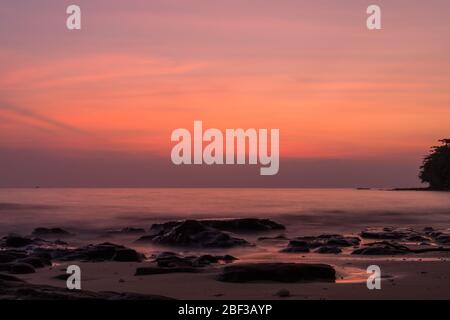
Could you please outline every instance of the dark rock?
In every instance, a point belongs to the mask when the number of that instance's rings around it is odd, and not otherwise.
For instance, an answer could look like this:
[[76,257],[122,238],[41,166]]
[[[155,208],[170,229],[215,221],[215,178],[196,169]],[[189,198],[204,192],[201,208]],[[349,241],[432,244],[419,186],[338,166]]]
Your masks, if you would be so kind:
[[290,297],[291,295],[289,290],[285,289],[281,289],[275,293],[275,296],[277,296],[281,298],[283,298]]
[[192,256],[182,257],[174,253],[170,252],[166,252],[159,254],[155,257],[155,261],[158,267],[166,268],[185,267],[197,267],[195,268],[203,267],[221,262],[227,263],[231,263],[233,261],[238,259],[234,257],[229,255],[222,256],[204,255],[198,257],[196,256]]
[[13,256],[14,255],[0,253],[0,263],[8,263],[13,261],[17,259],[17,257]]
[[61,228],[44,228],[40,227],[42,228],[36,228],[32,233],[32,235],[36,236],[45,237],[47,236],[54,237],[68,236],[71,235],[70,233],[65,230]]
[[0,273],[0,283],[1,285],[1,281],[18,282],[24,282],[23,280],[14,276],[9,275]]
[[25,263],[11,263],[10,266],[9,272],[13,274],[28,274],[35,273],[35,270],[33,266],[29,264]]
[[32,239],[23,237],[16,235],[11,235],[4,237],[1,241],[5,247],[7,247],[18,248],[27,246],[33,243],[34,242]]
[[450,234],[446,234],[442,233],[435,237],[435,239],[436,241],[442,244],[450,244]]
[[365,247],[357,249],[352,252],[353,255],[400,255],[407,254],[412,252],[409,248],[396,244],[385,241],[380,242],[369,244]]
[[115,254],[112,259],[113,261],[124,262],[141,262],[145,257],[143,254],[139,253],[132,249],[124,248],[125,249],[120,249],[116,250]]
[[110,234],[141,234],[145,233],[145,229],[141,228],[126,227],[126,228],[115,230],[108,230],[107,233]]
[[398,240],[403,239],[411,235],[412,235],[412,231],[408,229],[386,228],[368,228],[360,233],[361,238],[371,239],[375,239]]
[[284,240],[288,240],[286,236],[284,235],[277,235],[279,236],[271,237],[260,237],[257,239],[258,241],[273,240],[281,241]]
[[313,236],[296,237],[297,240],[307,242],[307,246],[311,249],[317,248],[323,246],[345,247],[358,246],[361,240],[357,237],[348,237],[336,234],[326,234],[315,237]]
[[330,238],[326,241],[325,245],[328,246],[349,247],[359,245],[361,240],[357,237],[347,237],[339,236],[341,237],[336,237]]
[[233,237],[228,234],[213,228],[209,227],[198,221],[194,220],[186,220],[186,221],[179,223],[170,222],[163,225],[157,225],[153,227],[151,234],[140,238],[138,241],[150,241],[158,244],[180,246],[193,246],[211,248],[227,248],[239,246],[245,246],[250,244],[246,240]]
[[52,259],[64,261],[74,261],[76,260],[94,262],[108,261],[129,262],[140,262],[145,258],[144,255],[139,253],[132,249],[127,248],[123,246],[110,243],[100,243],[102,244],[90,245],[75,249],[58,249],[46,251],[41,250],[37,252],[43,253],[46,252],[51,255]]
[[417,242],[425,242],[431,240],[427,238],[420,235],[412,235],[410,236],[409,236],[405,239],[406,241]]
[[281,252],[290,253],[306,253],[310,252],[309,245],[309,243],[305,241],[295,240],[291,240],[293,241],[290,241],[287,248],[281,250]]
[[45,258],[37,257],[29,256],[31,257],[21,258],[23,259],[18,259],[17,262],[21,263],[25,263],[31,265],[35,268],[43,268],[46,266],[51,266],[51,262]]
[[322,246],[315,250],[316,253],[325,254],[338,254],[342,252],[342,251],[339,247],[335,246]]
[[241,232],[259,232],[263,231],[284,230],[285,228],[284,226],[271,220],[267,219],[247,218],[242,219],[234,219],[212,220],[201,220],[200,222],[207,226],[217,229],[225,231],[229,231],[238,233]]
[[243,264],[228,266],[224,268],[222,273],[218,278],[219,281],[228,282],[236,282],[240,283],[254,281],[296,282],[322,281],[331,282],[335,281],[335,269],[329,265],[323,264],[308,264],[286,263],[257,263],[255,264]]
[[175,267],[171,268],[159,267],[141,267],[136,269],[135,277],[136,276],[155,275],[159,274],[178,273],[195,273],[199,271],[199,269],[193,267],[189,267],[188,266],[184,267]]
[[93,292],[81,290],[68,290],[64,288],[60,288],[42,285],[34,285],[23,282],[4,280],[0,280],[0,300],[94,300],[164,300],[171,300],[171,298],[155,295],[148,295],[131,293],[105,292]]

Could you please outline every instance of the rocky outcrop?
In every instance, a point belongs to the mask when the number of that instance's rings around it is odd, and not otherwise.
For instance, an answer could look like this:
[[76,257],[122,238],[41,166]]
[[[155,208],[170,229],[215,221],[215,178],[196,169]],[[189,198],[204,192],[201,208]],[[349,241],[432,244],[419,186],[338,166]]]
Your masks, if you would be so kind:
[[203,220],[199,221],[205,225],[216,229],[238,233],[243,232],[260,232],[265,231],[284,230],[285,228],[284,226],[278,223],[268,219],[246,218],[241,219],[234,219],[212,220]]
[[336,278],[336,274],[334,268],[329,265],[323,264],[280,263],[257,263],[255,264],[243,264],[228,266],[223,269],[222,274],[219,275],[218,280],[225,282],[236,282],[240,283],[258,281],[291,282],[309,282],[313,281],[334,282]]
[[408,247],[394,243],[386,241],[378,242],[368,244],[364,247],[357,249],[352,252],[353,255],[400,255],[407,254],[412,252]]
[[209,248],[227,248],[250,245],[247,241],[243,239],[233,237],[226,233],[208,226],[196,220],[187,220],[182,222],[170,222],[160,225],[154,225],[151,229],[151,233],[138,239],[137,241],[149,241],[157,244],[177,246],[189,246]]
[[137,268],[135,276],[174,273],[193,273],[202,271],[202,268],[215,264],[222,263],[230,263],[238,259],[230,255],[218,256],[209,255],[193,256],[186,256],[184,257],[172,252],[163,252],[156,255],[154,258],[152,266]]
[[314,252],[321,253],[333,253],[337,254],[343,251],[339,248],[345,247],[349,247],[358,246],[361,240],[357,237],[349,237],[341,235],[335,234],[323,234],[325,235],[313,236],[306,236],[294,238],[297,240],[291,240],[286,248],[281,250],[281,252],[292,253],[306,253],[318,248],[320,248]]
[[108,261],[129,262],[141,262],[145,257],[143,254],[139,253],[132,249],[123,246],[110,243],[100,243],[102,244],[90,245],[72,250],[57,250],[50,252],[54,259],[65,261],[72,261],[76,260],[94,262]]

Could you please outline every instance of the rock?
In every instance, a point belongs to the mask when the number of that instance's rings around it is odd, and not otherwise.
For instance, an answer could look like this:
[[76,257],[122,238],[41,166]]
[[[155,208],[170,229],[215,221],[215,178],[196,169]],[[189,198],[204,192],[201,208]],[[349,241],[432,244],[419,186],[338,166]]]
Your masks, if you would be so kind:
[[74,261],[76,260],[94,262],[108,261],[127,262],[140,262],[145,258],[143,254],[139,253],[132,249],[119,245],[106,242],[104,243],[94,245],[90,245],[75,249],[61,249],[51,250],[48,252],[53,259],[64,261]]
[[305,241],[295,240],[291,240],[293,241],[290,241],[287,248],[281,250],[281,252],[290,253],[306,253],[310,252],[309,245],[309,243]]
[[442,244],[450,244],[450,234],[446,234],[442,233],[435,237],[435,239],[436,241]]
[[35,270],[33,266],[29,264],[25,263],[11,263],[10,266],[9,272],[13,274],[28,274],[35,273]]
[[109,230],[105,233],[112,234],[141,234],[145,233],[145,229],[141,228],[125,227],[127,228],[124,228],[116,230]]
[[70,300],[121,300],[173,300],[170,298],[157,295],[152,295],[131,293],[105,292],[94,292],[82,290],[68,290],[65,288],[59,288],[50,286],[29,284],[24,282],[7,280],[2,280],[0,277],[0,300]]
[[17,259],[15,256],[8,254],[6,254],[0,253],[0,263],[8,263],[13,261]]
[[330,282],[334,282],[336,276],[334,268],[329,265],[323,264],[281,263],[257,263],[253,264],[241,264],[224,267],[222,273],[218,278],[219,281],[228,282],[235,282],[240,283],[254,281],[296,282],[323,281]]
[[338,254],[342,252],[342,251],[339,247],[333,246],[322,246],[315,250],[316,253],[323,254]]
[[176,223],[170,222],[163,225],[157,225],[152,227],[151,234],[140,238],[136,241],[150,241],[158,244],[178,246],[189,246],[211,248],[227,248],[239,246],[245,246],[250,244],[246,240],[233,237],[228,234],[216,229],[209,227],[198,221],[194,220],[187,220],[180,223]]
[[279,297],[282,298],[290,297],[291,295],[289,290],[285,289],[279,289],[281,290],[277,291],[274,295]]
[[307,243],[308,248],[312,249],[317,248],[322,246],[343,247],[357,246],[361,242],[360,238],[356,237],[347,237],[342,235],[336,234],[325,234],[317,236],[307,236],[294,238],[299,241],[303,241]]
[[11,235],[4,237],[1,241],[5,247],[7,247],[18,248],[27,246],[33,243],[34,242],[32,239],[23,237],[16,235]]
[[70,233],[65,230],[61,228],[44,228],[40,227],[42,228],[36,228],[32,233],[32,235],[42,237],[59,237],[72,235]]
[[271,237],[260,237],[257,239],[258,241],[273,240],[280,241],[284,240],[288,240],[286,236],[284,235],[277,235],[279,236]]
[[141,267],[136,269],[135,276],[155,275],[159,274],[178,273],[194,273],[199,271],[199,270],[193,267],[175,267],[171,268],[159,267]]
[[349,247],[359,245],[361,240],[357,237],[347,237],[340,236],[336,237],[328,238],[326,242],[325,243],[326,246],[328,246]]
[[[268,219],[246,218],[241,219],[231,219],[209,220],[190,220],[195,221],[207,227],[213,228],[218,230],[234,232],[238,233],[241,232],[259,232],[263,231],[284,230],[285,228],[284,226],[273,221]],[[158,233],[162,230],[171,229],[185,222],[183,221],[171,221],[161,224],[154,224],[150,229],[150,233]]]
[[361,238],[372,239],[379,239],[394,240],[398,240],[403,239],[411,235],[412,235],[412,231],[408,229],[388,228],[368,228],[360,233]]
[[174,253],[169,252],[165,252],[160,254],[156,256],[154,261],[158,267],[168,268],[181,267],[204,267],[213,264],[221,262],[227,263],[231,263],[233,261],[238,259],[234,257],[229,255],[222,256],[204,255],[198,257],[192,256],[182,257]]
[[353,255],[401,255],[411,253],[413,252],[410,249],[404,246],[399,245],[385,241],[380,242],[369,244],[365,247],[357,249],[352,252]]
[[412,236],[408,236],[405,240],[405,241],[416,242],[425,242],[431,240],[427,238],[420,235],[410,235]]
[[115,254],[112,259],[113,261],[124,262],[141,262],[145,257],[144,255],[139,253],[132,249],[124,248],[125,249],[120,249],[116,250]]
[[24,282],[23,280],[14,276],[9,275],[0,273],[0,283],[1,285],[1,281],[18,282]]
[[39,257],[29,256],[31,257],[21,258],[23,259],[18,259],[17,262],[21,263],[25,263],[31,265],[35,268],[43,268],[46,266],[51,266],[51,261],[50,261],[47,259]]
[[225,231],[229,231],[238,233],[241,232],[259,232],[263,231],[284,230],[285,228],[284,226],[271,220],[267,219],[247,218],[241,219],[234,219],[212,220],[201,220],[200,222],[207,226],[217,229]]

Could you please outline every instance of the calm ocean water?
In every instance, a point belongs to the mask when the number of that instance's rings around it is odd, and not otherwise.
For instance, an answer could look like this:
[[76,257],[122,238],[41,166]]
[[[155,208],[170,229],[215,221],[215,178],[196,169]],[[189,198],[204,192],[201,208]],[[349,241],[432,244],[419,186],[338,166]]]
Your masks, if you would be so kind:
[[205,218],[261,217],[270,218],[285,224],[288,228],[288,232],[299,232],[318,233],[326,231],[354,232],[367,226],[380,225],[397,225],[450,227],[450,193],[439,192],[389,191],[341,189],[0,189],[0,233],[15,232],[26,234],[36,227],[45,226],[57,226],[80,232],[89,232],[130,226],[148,228],[152,223],[174,219]]

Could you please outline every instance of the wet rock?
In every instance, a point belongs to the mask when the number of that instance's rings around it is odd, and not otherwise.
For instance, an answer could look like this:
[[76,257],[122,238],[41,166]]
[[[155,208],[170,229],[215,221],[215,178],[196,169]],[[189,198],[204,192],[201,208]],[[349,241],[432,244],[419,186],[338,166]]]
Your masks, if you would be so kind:
[[359,245],[361,240],[357,237],[350,237],[337,236],[329,238],[325,241],[325,245],[328,246],[347,247],[355,246]]
[[34,243],[33,239],[28,238],[17,235],[8,235],[10,236],[3,237],[0,242],[4,247],[18,248],[27,246],[33,243]]
[[13,274],[28,274],[35,273],[35,270],[33,266],[29,264],[25,263],[11,263],[10,265],[9,272]]
[[309,245],[308,241],[293,240],[291,241],[290,241],[287,248],[281,250],[281,252],[290,253],[306,253],[310,252]]
[[174,253],[170,252],[165,252],[156,256],[154,261],[158,267],[170,268],[179,267],[197,267],[197,268],[209,266],[210,264],[214,264],[222,262],[225,263],[230,263],[238,259],[230,255],[220,256],[207,255],[197,256],[190,256],[182,257]]
[[113,261],[122,262],[141,262],[145,257],[143,254],[139,253],[132,249],[124,248],[125,249],[120,249],[116,250],[115,254],[112,259]]
[[286,298],[291,296],[290,291],[286,289],[281,289],[274,294],[274,295],[279,297],[282,298]]
[[369,228],[361,232],[360,235],[362,238],[369,239],[377,239],[384,240],[382,239],[391,240],[400,240],[412,235],[412,231],[409,229],[403,229],[386,227],[384,228]]
[[150,241],[159,244],[177,246],[190,246],[210,248],[227,248],[239,246],[245,246],[250,244],[246,240],[233,237],[228,234],[216,229],[209,227],[198,221],[194,220],[187,220],[180,223],[176,223],[170,222],[165,224],[152,227],[151,234],[142,237],[137,241]]
[[13,261],[17,259],[16,257],[10,254],[6,254],[0,253],[0,263],[8,263]]
[[241,283],[255,281],[295,282],[323,281],[327,282],[331,282],[335,281],[336,274],[334,268],[329,265],[323,264],[278,263],[277,263],[258,263],[254,264],[241,264],[224,267],[222,273],[218,278],[219,281],[228,282],[234,282]]
[[200,222],[207,226],[217,229],[225,231],[229,231],[238,233],[241,232],[259,232],[263,231],[284,230],[285,228],[284,226],[271,220],[267,219],[247,218],[241,219],[234,219],[212,220],[201,220]]
[[431,240],[423,236],[419,235],[412,235],[405,238],[405,241],[416,242],[425,242]]
[[352,252],[353,255],[401,255],[411,253],[413,252],[410,249],[404,246],[392,243],[385,241],[380,242],[369,244],[365,247],[357,249]]
[[4,274],[0,273],[0,283],[1,285],[1,281],[18,282],[24,282],[23,280],[14,276],[8,275],[9,274]]
[[338,254],[342,252],[342,251],[339,247],[335,246],[322,246],[315,250],[316,253],[323,254]]
[[278,240],[282,241],[283,240],[288,240],[288,238],[284,235],[277,235],[279,236],[271,237],[260,237],[256,240],[260,241],[273,240],[279,241]]
[[94,245],[90,245],[75,249],[59,249],[47,251],[55,260],[68,261],[74,261],[76,260],[94,262],[108,261],[127,262],[139,262],[143,260],[144,256],[132,249],[119,245],[106,242],[104,243]]
[[30,265],[37,269],[39,268],[43,268],[47,266],[51,266],[51,261],[47,259],[41,257],[37,257],[31,256],[29,257],[28,257],[16,260],[16,262],[29,264]]
[[435,241],[436,241],[442,244],[450,244],[450,234],[441,233],[440,235],[439,233],[439,235],[435,237]]
[[70,236],[71,234],[67,231],[61,228],[47,228],[39,227],[41,228],[36,228],[32,233],[32,235],[42,237],[57,237]]

